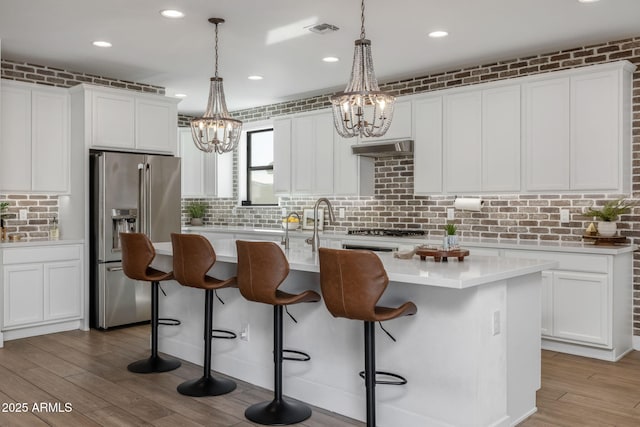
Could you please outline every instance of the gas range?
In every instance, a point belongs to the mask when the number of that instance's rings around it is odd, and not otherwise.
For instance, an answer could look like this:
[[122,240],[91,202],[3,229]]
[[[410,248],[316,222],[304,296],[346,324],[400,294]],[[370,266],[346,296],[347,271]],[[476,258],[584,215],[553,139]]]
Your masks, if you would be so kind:
[[380,236],[406,237],[415,236],[421,236],[425,235],[425,231],[423,230],[392,229],[368,228],[362,229],[351,229],[347,231],[347,235],[357,235]]

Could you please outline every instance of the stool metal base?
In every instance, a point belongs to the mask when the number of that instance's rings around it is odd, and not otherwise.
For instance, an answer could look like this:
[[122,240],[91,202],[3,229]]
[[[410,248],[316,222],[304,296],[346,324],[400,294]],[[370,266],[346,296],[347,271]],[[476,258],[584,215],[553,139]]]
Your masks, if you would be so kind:
[[181,361],[174,359],[165,359],[159,356],[152,356],[147,359],[139,360],[128,365],[127,368],[130,372],[137,373],[153,373],[170,371],[176,369],[181,366]]
[[275,400],[268,402],[263,402],[250,406],[245,412],[245,417],[249,420],[258,424],[275,426],[280,425],[288,425],[301,422],[309,418],[312,412],[310,408],[304,404],[283,399],[281,400]]
[[215,378],[210,376],[184,382],[177,387],[177,391],[181,394],[194,397],[213,396],[221,395],[233,391],[236,387],[236,383],[230,380],[222,378]]

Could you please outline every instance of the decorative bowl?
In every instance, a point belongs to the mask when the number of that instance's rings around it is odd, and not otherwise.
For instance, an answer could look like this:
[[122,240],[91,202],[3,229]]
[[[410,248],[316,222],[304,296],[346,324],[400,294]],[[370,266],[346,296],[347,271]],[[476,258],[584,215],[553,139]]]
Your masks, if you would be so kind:
[[[290,222],[289,221],[288,226],[289,231],[293,230],[297,230],[300,226],[300,223],[298,222]],[[284,219],[282,222],[282,226],[283,230],[286,230],[287,226],[287,223]]]

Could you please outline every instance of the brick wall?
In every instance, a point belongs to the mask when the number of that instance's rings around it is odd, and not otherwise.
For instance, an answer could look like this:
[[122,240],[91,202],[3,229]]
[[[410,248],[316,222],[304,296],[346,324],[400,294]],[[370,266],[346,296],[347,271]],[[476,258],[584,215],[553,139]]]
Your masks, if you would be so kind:
[[[27,195],[23,194],[8,194],[4,195],[0,195],[0,202],[8,202],[9,205],[3,216],[8,238],[14,235],[18,235],[22,238],[28,238],[38,240],[44,240],[48,238],[48,231],[50,227],[52,218],[58,215],[58,196],[31,194]],[[27,220],[19,220],[19,212],[22,209],[27,209]]]

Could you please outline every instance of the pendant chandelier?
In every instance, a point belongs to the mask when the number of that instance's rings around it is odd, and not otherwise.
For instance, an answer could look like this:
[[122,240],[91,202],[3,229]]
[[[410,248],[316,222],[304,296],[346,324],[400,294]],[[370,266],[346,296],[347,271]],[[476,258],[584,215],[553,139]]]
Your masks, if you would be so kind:
[[339,135],[346,138],[357,136],[364,137],[380,137],[384,135],[390,126],[393,116],[395,97],[387,92],[380,91],[374,71],[371,50],[371,41],[365,38],[364,9],[364,0],[361,0],[361,28],[360,39],[355,41],[355,46],[351,76],[344,92],[337,93],[330,98],[332,106],[335,127]]
[[223,79],[218,76],[218,24],[226,22],[222,18],[210,18],[209,21],[215,25],[215,75],[210,80],[210,87],[207,107],[203,117],[192,119],[190,122],[194,143],[199,150],[210,153],[213,152],[220,154],[232,151],[237,147],[242,128],[242,122],[231,117],[227,109],[223,87]]

